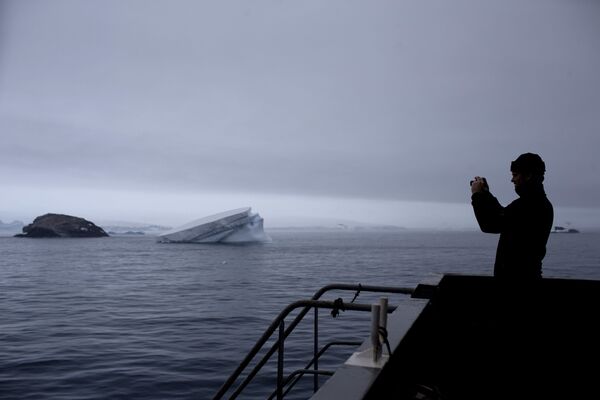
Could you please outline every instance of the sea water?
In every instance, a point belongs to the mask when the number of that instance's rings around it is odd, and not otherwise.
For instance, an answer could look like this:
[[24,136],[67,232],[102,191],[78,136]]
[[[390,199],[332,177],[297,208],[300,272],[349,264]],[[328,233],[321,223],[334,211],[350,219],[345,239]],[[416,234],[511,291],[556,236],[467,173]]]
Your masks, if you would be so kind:
[[[155,237],[115,237],[92,239],[34,239],[0,238],[0,399],[210,399],[282,309],[291,302],[311,297],[320,287],[332,283],[344,283],[412,287],[426,279],[446,273],[491,274],[497,237],[476,232],[383,232],[361,231],[299,232],[271,231],[273,242],[257,245],[158,244]],[[551,234],[544,266],[544,276],[600,279],[600,233]],[[335,320],[324,309],[320,314],[321,344],[333,339],[362,341],[367,338],[370,316],[343,311]],[[303,367],[310,358],[312,349],[312,324],[310,316],[286,342],[286,374]],[[263,399],[274,389],[274,363],[269,363],[240,399]],[[332,349],[320,364],[333,369],[352,353],[352,349]],[[311,379],[307,378],[288,398],[308,398]],[[334,292],[322,298],[328,300],[341,296],[345,302],[351,301],[356,292]],[[376,301],[378,296],[360,293],[355,301],[368,304]],[[396,305],[409,300],[400,295],[389,295],[390,303]]]

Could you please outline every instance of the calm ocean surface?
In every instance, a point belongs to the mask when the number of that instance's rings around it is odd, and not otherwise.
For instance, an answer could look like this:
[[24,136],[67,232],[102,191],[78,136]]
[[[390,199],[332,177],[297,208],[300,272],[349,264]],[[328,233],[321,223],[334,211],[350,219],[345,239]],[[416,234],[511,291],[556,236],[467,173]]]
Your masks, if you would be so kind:
[[[282,309],[295,300],[311,297],[316,290],[329,283],[352,283],[412,287],[425,278],[444,273],[491,274],[497,236],[470,232],[295,232],[271,231],[273,243],[247,246],[218,245],[158,244],[153,237],[116,237],[93,239],[23,239],[0,237],[0,399],[210,399]],[[600,279],[600,233],[552,234],[544,266],[544,276]],[[363,340],[367,336],[369,315],[346,313],[335,319],[321,311],[322,344],[329,338]],[[307,319],[286,344],[286,373],[299,368],[311,357],[311,319]],[[272,388],[274,373],[271,365],[240,398],[247,399],[265,398]],[[323,363],[334,367],[352,353],[350,349],[335,350]],[[351,301],[354,293],[333,292],[322,299],[342,298]],[[361,293],[356,302],[369,303],[377,298]],[[401,304],[406,298],[389,296],[391,304]],[[290,398],[308,398],[306,391]]]

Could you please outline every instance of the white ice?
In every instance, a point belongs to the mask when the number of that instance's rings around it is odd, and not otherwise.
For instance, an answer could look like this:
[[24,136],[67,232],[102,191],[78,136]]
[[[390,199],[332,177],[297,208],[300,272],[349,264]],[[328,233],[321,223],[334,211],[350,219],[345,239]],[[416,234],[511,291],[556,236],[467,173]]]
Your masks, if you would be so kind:
[[271,238],[264,232],[263,219],[258,213],[252,213],[250,207],[246,207],[216,214],[197,220],[193,221],[182,226],[171,230],[160,235],[158,241],[164,243],[237,243],[270,242]]

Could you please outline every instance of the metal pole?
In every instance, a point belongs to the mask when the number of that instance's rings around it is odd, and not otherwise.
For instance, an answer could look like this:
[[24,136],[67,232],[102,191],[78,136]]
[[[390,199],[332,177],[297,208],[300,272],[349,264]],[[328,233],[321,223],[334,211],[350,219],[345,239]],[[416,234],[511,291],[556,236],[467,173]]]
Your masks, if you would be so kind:
[[284,355],[285,323],[283,319],[282,319],[279,326],[279,341],[278,354],[277,377],[277,400],[283,400],[283,371]]
[[319,349],[318,326],[318,307],[314,307],[314,321],[313,344],[313,354],[314,360],[313,369],[315,373],[313,377],[313,393],[317,392],[319,385],[319,377],[317,373],[318,369],[318,355]]
[[386,297],[382,297],[379,299],[380,311],[379,327],[386,329],[387,329],[388,305],[388,298]]
[[381,355],[381,345],[379,335],[380,308],[380,304],[372,304],[371,307],[372,314],[371,317],[371,341],[373,348],[373,362],[377,362]]

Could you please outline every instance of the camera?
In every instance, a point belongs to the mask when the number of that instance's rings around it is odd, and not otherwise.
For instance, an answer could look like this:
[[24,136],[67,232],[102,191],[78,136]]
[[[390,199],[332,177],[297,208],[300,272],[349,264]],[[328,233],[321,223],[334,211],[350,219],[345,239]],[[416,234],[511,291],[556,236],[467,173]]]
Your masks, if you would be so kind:
[[[481,180],[483,183],[483,188],[484,190],[488,190],[489,189],[486,178],[481,178]],[[471,180],[469,183],[470,187],[475,183],[475,180]]]

